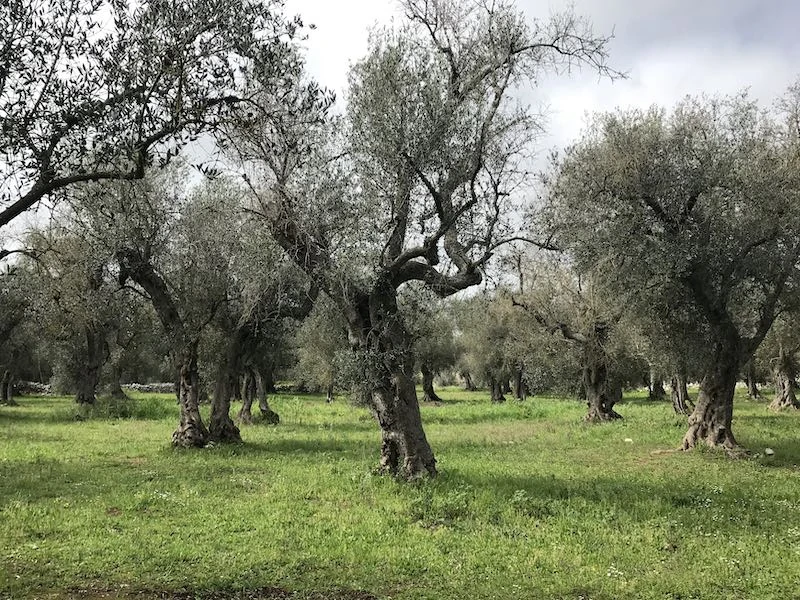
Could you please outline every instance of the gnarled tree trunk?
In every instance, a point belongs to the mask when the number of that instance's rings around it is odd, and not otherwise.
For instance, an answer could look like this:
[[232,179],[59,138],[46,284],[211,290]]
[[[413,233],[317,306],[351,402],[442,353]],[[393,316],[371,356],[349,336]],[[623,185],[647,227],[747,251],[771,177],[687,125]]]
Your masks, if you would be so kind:
[[94,404],[96,400],[96,392],[100,377],[102,368],[109,356],[108,346],[102,329],[92,324],[85,326],[86,349],[85,362],[81,366],[76,381],[76,391],[75,402],[79,404]]
[[334,394],[334,386],[333,384],[329,384],[326,388],[326,403],[331,403],[333,402],[335,397]]
[[434,374],[427,365],[421,365],[422,381],[422,385],[424,396],[424,402],[440,403],[442,402],[441,398],[436,393],[434,389]]
[[751,359],[745,366],[745,380],[748,391],[748,397],[754,400],[761,400],[761,395],[758,386],[756,371],[753,359]]
[[467,371],[462,371],[460,374],[464,381],[465,391],[476,391],[476,387],[471,377],[471,374]]
[[701,381],[696,405],[688,420],[689,428],[683,440],[682,447],[686,450],[703,443],[711,447],[722,447],[729,450],[738,448],[732,429],[733,400],[739,369],[740,350],[737,338],[731,335],[727,339],[721,338],[717,343],[711,363]]
[[582,381],[588,408],[588,412],[584,420],[591,422],[601,422],[614,420],[623,418],[612,408],[621,398],[621,388],[611,385],[608,379],[607,368],[603,360],[589,360],[582,370]]
[[411,340],[397,306],[396,291],[389,281],[379,279],[369,294],[358,293],[350,297],[339,299],[346,316],[350,341],[365,356],[363,365],[369,388],[367,395],[382,435],[380,467],[383,472],[402,476],[410,479],[436,475],[436,461],[423,429],[419,405],[413,378],[415,364]]
[[525,401],[527,396],[527,387],[524,378],[524,371],[521,367],[515,369],[512,384],[513,393],[515,398],[521,401]]
[[271,388],[274,392],[274,381],[272,378],[272,368],[267,368],[268,377],[265,377],[264,372],[257,368],[253,371],[256,388],[256,392],[259,402],[259,410],[263,421],[269,424],[275,425],[279,424],[280,420],[279,414],[270,407],[268,400],[268,393]]
[[10,369],[5,369],[0,380],[0,404],[11,406],[17,406],[18,404],[13,397],[13,378]]
[[197,341],[188,344],[180,354],[180,385],[179,389],[180,419],[179,425],[173,434],[172,439],[173,445],[181,447],[202,447],[206,445],[209,439],[209,433],[202,420],[199,410],[200,380],[197,364]]
[[492,403],[502,403],[506,401],[503,391],[503,385],[502,381],[493,376],[489,377],[490,389],[490,398]]
[[779,355],[775,363],[773,374],[775,389],[775,397],[769,407],[773,410],[796,409],[800,408],[800,403],[796,397],[797,381],[796,383],[797,367],[793,354],[787,351],[781,346],[779,351]]
[[672,405],[676,414],[689,415],[693,409],[688,393],[686,375],[682,372],[678,372],[672,376],[670,384]]
[[649,400],[660,401],[666,399],[666,392],[664,388],[662,375],[651,367],[649,374]]

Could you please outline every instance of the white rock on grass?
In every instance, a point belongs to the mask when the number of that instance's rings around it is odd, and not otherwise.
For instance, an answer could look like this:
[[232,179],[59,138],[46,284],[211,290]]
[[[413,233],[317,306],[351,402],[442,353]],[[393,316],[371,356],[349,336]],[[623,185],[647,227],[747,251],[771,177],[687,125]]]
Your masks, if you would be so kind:
[[764,452],[766,456],[771,456],[775,454],[774,450],[771,448],[765,448]]

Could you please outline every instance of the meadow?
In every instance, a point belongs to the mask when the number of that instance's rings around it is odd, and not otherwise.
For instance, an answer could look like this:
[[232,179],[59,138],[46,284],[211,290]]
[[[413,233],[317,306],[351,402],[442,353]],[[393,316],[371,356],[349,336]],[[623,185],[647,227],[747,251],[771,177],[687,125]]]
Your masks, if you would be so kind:
[[592,426],[581,422],[585,407],[578,401],[543,397],[491,406],[486,393],[468,393],[454,388],[443,390],[444,405],[422,407],[426,431],[439,461],[439,478],[407,484],[372,472],[378,460],[379,432],[369,413],[340,399],[329,405],[320,396],[285,394],[270,398],[282,420],[279,426],[254,425],[243,428],[245,444],[190,451],[171,449],[168,441],[177,421],[177,405],[169,395],[135,395],[123,418],[104,413],[103,404],[87,420],[75,420],[76,407],[68,397],[22,397],[18,407],[0,407],[0,598],[95,599],[466,599],[784,599],[800,598],[800,414],[773,414],[762,404],[737,397],[734,426],[739,441],[753,453],[737,460],[715,451],[675,452],[687,425],[666,403],[651,403],[641,393],[629,395],[619,408],[625,421]]

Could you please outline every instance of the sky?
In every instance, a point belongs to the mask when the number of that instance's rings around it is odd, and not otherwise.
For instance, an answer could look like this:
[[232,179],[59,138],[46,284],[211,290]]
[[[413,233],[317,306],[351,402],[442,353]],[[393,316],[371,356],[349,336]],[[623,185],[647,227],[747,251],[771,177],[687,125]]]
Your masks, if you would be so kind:
[[[753,96],[768,104],[800,75],[800,37],[796,34],[800,19],[800,2],[793,0],[585,0],[564,1],[517,0],[517,7],[530,18],[546,19],[549,15],[574,5],[575,12],[591,19],[598,34],[615,34],[610,44],[610,65],[629,76],[616,82],[600,81],[595,73],[585,72],[548,79],[526,95],[536,107],[545,107],[548,117],[548,135],[540,142],[547,148],[562,146],[579,136],[589,113],[628,107],[671,106],[687,94],[732,94],[747,87]],[[287,0],[287,12],[300,14],[305,21],[316,26],[306,42],[309,70],[316,79],[342,96],[346,87],[348,66],[366,52],[369,29],[377,24],[387,25],[403,16],[395,0]]]

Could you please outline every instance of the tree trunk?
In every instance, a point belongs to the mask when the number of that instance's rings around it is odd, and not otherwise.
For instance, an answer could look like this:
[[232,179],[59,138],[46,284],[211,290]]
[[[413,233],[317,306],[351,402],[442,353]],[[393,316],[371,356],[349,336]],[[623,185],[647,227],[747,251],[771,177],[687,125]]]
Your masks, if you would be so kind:
[[96,392],[100,377],[102,368],[109,356],[108,347],[102,330],[91,323],[85,327],[86,349],[85,362],[81,367],[76,382],[77,389],[75,398],[75,402],[82,405],[93,405],[96,400]]
[[693,409],[688,393],[686,377],[684,372],[679,372],[672,376],[670,384],[672,405],[676,414],[689,415]]
[[329,384],[326,389],[326,403],[332,403],[334,400],[334,386],[333,384]]
[[225,443],[242,443],[240,431],[230,417],[230,409],[232,393],[238,382],[238,377],[231,364],[231,357],[229,353],[228,359],[223,362],[218,369],[213,398],[211,416],[209,426],[209,439],[214,442]]
[[18,404],[13,397],[13,378],[10,370],[6,369],[3,372],[2,378],[0,380],[0,404],[11,406],[18,406]]
[[396,291],[388,280],[380,278],[369,294],[360,293],[339,299],[347,321],[350,341],[361,352],[368,390],[367,397],[381,429],[382,438],[380,467],[382,471],[412,479],[436,475],[436,460],[424,432],[413,377],[415,363],[411,340],[397,306]]
[[490,397],[492,403],[502,403],[506,401],[506,399],[503,393],[503,385],[501,381],[497,379],[493,376],[490,376],[490,391],[491,395]]
[[473,381],[469,372],[464,370],[461,375],[464,380],[465,390],[468,391],[476,391],[476,387]]
[[112,366],[112,372],[108,390],[111,397],[117,399],[126,399],[127,397],[121,385],[121,382],[123,370],[120,361],[115,361]]
[[443,401],[436,393],[434,389],[434,374],[427,365],[421,365],[421,372],[423,377],[422,384],[424,396],[423,401],[425,402],[440,403]]
[[660,373],[651,367],[649,375],[650,384],[649,387],[649,400],[660,401],[666,399],[666,393],[663,384],[663,379]]
[[761,400],[761,395],[758,387],[756,371],[753,359],[752,359],[745,365],[745,379],[748,391],[748,397],[754,400]]
[[200,383],[197,362],[197,341],[188,344],[180,354],[180,386],[179,390],[180,412],[180,423],[172,437],[173,446],[186,447],[203,447],[208,443],[209,433],[202,420],[199,410]]
[[739,368],[739,344],[732,335],[728,340],[719,340],[709,367],[701,380],[699,395],[694,409],[688,420],[689,428],[683,440],[682,446],[684,450],[692,448],[703,442],[711,447],[722,447],[730,450],[738,448],[732,429],[733,400]]
[[582,374],[583,387],[586,397],[588,412],[584,420],[591,422],[604,422],[623,418],[612,408],[621,398],[621,388],[617,386],[612,386],[608,380],[607,367],[601,359],[600,361],[590,361],[584,367]]
[[252,411],[252,405],[256,395],[254,386],[249,382],[254,381],[254,376],[251,369],[246,369],[243,375],[241,389],[242,387],[242,406],[237,416],[237,421],[241,424],[252,424],[253,420]]
[[800,408],[800,404],[796,396],[797,381],[796,383],[797,367],[793,355],[787,351],[781,346],[774,370],[775,397],[769,408],[777,411],[787,409],[796,409]]
[[513,386],[514,397],[521,401],[525,401],[527,396],[527,388],[524,379],[524,372],[522,368],[517,368],[514,373]]
[[270,384],[274,391],[274,382],[271,375],[272,369],[266,369],[269,374],[268,378],[265,378],[264,373],[258,369],[254,370],[256,389],[256,393],[259,400],[259,408],[261,415],[261,419],[268,424],[275,425],[280,424],[280,419],[279,414],[271,409],[268,400],[268,388]]

